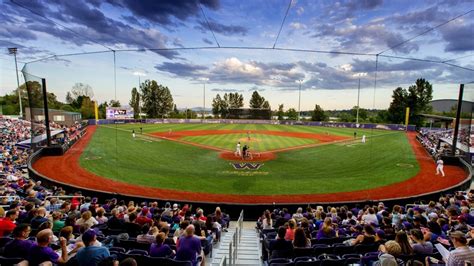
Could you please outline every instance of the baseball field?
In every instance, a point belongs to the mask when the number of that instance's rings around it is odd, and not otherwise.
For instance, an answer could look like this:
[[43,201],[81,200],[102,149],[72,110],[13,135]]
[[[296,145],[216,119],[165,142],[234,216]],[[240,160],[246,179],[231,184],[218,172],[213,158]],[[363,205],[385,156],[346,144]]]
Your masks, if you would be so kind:
[[[291,194],[310,194],[328,192],[340,192],[367,189],[403,181],[415,175],[419,170],[418,164],[405,134],[401,132],[370,130],[356,130],[358,137],[367,136],[367,143],[361,143],[360,139],[354,140],[352,129],[297,126],[267,125],[232,125],[208,124],[172,125],[168,124],[152,125],[135,125],[100,126],[80,158],[80,166],[98,175],[123,182],[161,188],[216,193],[258,195]],[[264,161],[258,170],[236,170],[230,163],[241,161],[239,156],[232,160],[236,144],[240,141],[242,146],[248,145],[256,161],[261,153],[276,151],[274,159]],[[226,151],[231,154],[230,158],[224,160],[219,154]],[[136,131],[136,138],[132,138],[132,130]],[[143,134],[139,133],[142,126]]]
[[[181,201],[253,204],[322,202],[340,202],[399,198],[428,193],[455,185],[464,180],[467,176],[461,168],[449,165],[445,166],[446,178],[434,175],[435,163],[416,139],[416,133],[373,129],[374,130],[308,126],[237,124],[116,124],[112,125],[89,126],[85,135],[64,156],[45,156],[36,161],[33,166],[39,173],[59,182],[79,188],[90,189],[131,196]],[[238,141],[243,146],[248,145],[252,159],[234,155]],[[365,135],[366,143],[360,139]]]

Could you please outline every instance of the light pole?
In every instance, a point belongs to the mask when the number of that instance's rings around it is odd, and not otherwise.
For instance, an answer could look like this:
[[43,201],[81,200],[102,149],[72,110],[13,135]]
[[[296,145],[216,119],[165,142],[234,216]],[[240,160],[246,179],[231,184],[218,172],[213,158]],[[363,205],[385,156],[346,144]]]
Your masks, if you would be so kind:
[[360,87],[361,77],[367,75],[367,73],[358,73],[353,75],[355,76],[353,77],[358,77],[358,91],[356,111],[356,125],[360,124],[359,123],[359,113],[360,95]]
[[301,79],[296,81],[297,82],[299,82],[299,93],[298,108],[298,114],[297,121],[300,121],[301,111],[300,105],[301,101],[301,88],[303,80]]
[[356,124],[359,124],[359,109],[360,93],[360,78],[359,76],[358,83],[358,91],[357,104],[356,119]]
[[206,89],[205,91],[206,86],[206,82],[210,79],[204,77],[199,79],[202,81],[203,81],[203,101],[202,116],[203,121],[205,118],[205,95]]
[[[138,81],[137,93],[139,93],[141,82],[141,76],[146,76],[146,74],[138,71],[137,71],[133,73],[133,75],[138,76],[138,80],[139,82]],[[140,120],[141,118],[141,106],[139,102],[138,108],[139,110],[138,109]]]
[[21,92],[20,88],[18,71],[16,53],[17,55],[17,48],[15,47],[11,48],[8,48],[9,54],[13,54],[14,55],[15,63],[16,74],[17,82],[17,86],[19,101],[19,113],[20,117],[23,117],[22,104],[21,96]]

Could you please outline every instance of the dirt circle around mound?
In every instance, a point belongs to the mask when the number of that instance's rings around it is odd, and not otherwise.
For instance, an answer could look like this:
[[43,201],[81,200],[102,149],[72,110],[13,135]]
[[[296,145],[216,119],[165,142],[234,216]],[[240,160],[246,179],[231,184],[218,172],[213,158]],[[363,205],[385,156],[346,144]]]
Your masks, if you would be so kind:
[[257,138],[251,138],[250,140],[246,137],[244,137],[237,140],[242,143],[257,143],[262,141],[261,139]]
[[256,153],[252,153],[252,159],[246,158],[245,160],[241,157],[237,156],[232,152],[222,152],[218,154],[220,158],[228,161],[249,162],[260,162],[269,161],[274,159],[277,157],[275,153],[270,152]]

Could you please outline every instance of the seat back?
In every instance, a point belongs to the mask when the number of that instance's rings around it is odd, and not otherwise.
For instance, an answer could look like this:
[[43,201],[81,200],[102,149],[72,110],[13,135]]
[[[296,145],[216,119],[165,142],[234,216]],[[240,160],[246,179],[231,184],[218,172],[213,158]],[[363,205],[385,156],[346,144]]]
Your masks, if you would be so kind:
[[309,257],[314,256],[314,249],[312,248],[295,248],[293,249],[294,257]]

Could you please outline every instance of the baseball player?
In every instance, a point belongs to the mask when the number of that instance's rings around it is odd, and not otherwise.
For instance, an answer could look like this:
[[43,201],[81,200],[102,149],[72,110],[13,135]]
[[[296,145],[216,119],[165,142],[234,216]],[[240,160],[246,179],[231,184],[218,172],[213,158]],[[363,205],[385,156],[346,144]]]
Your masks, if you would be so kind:
[[132,137],[135,138],[136,137],[134,128],[132,131]]
[[364,143],[366,142],[366,136],[364,135],[363,134],[361,142]]
[[444,163],[440,156],[436,162],[437,166],[436,170],[436,174],[437,176],[440,172],[443,177],[445,176],[444,170],[443,172],[444,164]]
[[235,149],[234,155],[237,157],[242,157],[241,149],[241,145],[239,141],[236,146],[236,151]]

